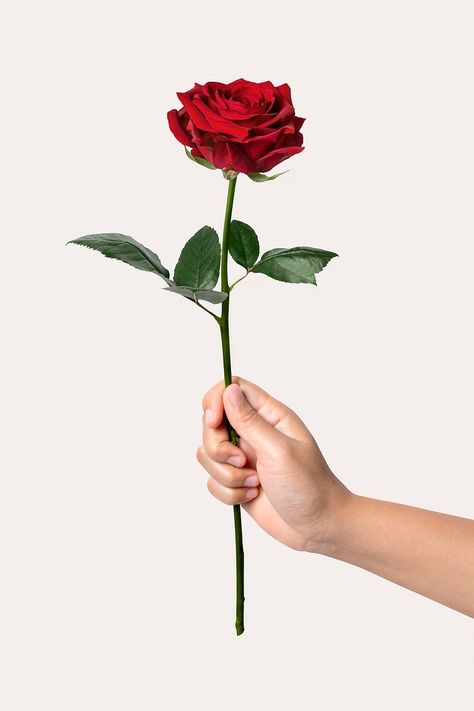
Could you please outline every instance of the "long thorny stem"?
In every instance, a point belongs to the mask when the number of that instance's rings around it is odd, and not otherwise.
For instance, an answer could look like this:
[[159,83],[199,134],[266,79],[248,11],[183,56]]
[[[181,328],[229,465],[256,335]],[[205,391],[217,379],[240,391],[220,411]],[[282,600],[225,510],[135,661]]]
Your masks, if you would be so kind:
[[[230,350],[229,323],[230,289],[228,281],[228,240],[237,176],[229,180],[222,240],[221,269],[221,290],[229,295],[222,303],[221,317],[219,322],[221,335],[224,376],[224,382],[226,387],[232,383],[231,357]],[[235,626],[237,635],[243,634],[244,628],[244,555],[242,535],[241,510],[239,505],[233,505],[234,521],[236,564],[236,615]],[[226,425],[228,430],[229,438],[232,443],[237,444],[237,434],[226,418]]]

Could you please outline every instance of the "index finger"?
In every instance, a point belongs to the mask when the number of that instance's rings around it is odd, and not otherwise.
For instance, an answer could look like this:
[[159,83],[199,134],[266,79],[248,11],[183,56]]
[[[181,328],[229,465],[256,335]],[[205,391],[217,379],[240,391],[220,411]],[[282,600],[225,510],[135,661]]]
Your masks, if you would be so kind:
[[[204,412],[205,420],[206,425],[211,428],[216,428],[221,424],[224,413],[224,409],[222,396],[226,386],[225,385],[224,380],[221,380],[206,392],[202,400],[202,408]],[[237,383],[239,379],[238,376],[233,376],[232,381]]]
[[202,441],[203,447],[209,458],[216,462],[226,463],[238,467],[242,467],[246,461],[246,456],[238,446],[230,441],[227,427],[222,423],[215,428],[210,428],[203,421]]
[[[266,391],[254,383],[238,375],[232,376],[232,382],[238,384],[252,407],[270,424],[277,430],[291,439],[304,440],[312,439],[310,432],[304,423],[292,409],[271,395]],[[208,428],[215,429],[221,425],[224,413],[223,395],[226,388],[224,380],[221,380],[208,391],[203,397],[202,404],[204,411],[204,420]]]

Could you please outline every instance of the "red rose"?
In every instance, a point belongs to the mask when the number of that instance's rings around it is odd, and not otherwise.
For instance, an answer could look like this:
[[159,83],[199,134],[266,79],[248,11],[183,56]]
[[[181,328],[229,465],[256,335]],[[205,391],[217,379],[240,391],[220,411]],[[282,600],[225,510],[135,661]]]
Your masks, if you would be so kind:
[[296,116],[291,98],[290,88],[287,83],[276,87],[269,81],[258,83],[240,79],[228,84],[209,82],[201,86],[197,82],[192,90],[177,94],[184,108],[170,110],[167,115],[170,128],[176,138],[183,144],[192,148],[191,153],[194,157],[203,158],[217,168],[245,173],[266,172],[284,160],[303,150],[303,138],[300,129],[305,119]]

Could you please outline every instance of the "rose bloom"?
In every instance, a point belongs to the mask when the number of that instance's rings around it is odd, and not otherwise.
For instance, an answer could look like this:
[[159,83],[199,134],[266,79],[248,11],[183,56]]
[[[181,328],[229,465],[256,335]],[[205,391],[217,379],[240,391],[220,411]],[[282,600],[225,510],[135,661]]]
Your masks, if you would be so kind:
[[167,115],[170,128],[177,140],[191,148],[192,156],[205,159],[217,168],[245,173],[266,172],[287,158],[302,151],[303,136],[300,129],[305,119],[297,117],[292,102],[289,84],[275,86],[269,81],[258,83],[240,78],[228,84],[209,82],[203,85],[197,84],[187,92],[177,94],[184,108],[170,110]]

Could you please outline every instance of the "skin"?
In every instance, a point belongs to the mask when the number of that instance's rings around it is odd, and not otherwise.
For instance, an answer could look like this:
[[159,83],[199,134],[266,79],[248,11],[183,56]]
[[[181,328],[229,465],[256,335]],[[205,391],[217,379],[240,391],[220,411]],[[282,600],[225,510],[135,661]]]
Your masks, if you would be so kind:
[[[474,520],[467,519],[405,505],[364,497],[351,492],[331,471],[310,431],[294,411],[248,380],[236,376],[226,389],[222,380],[211,388],[203,398],[203,440],[197,451],[197,459],[209,474],[208,489],[214,497],[226,504],[240,504],[269,535],[295,550],[326,555],[360,567],[474,618]],[[229,442],[223,411],[239,436],[239,447]]]

